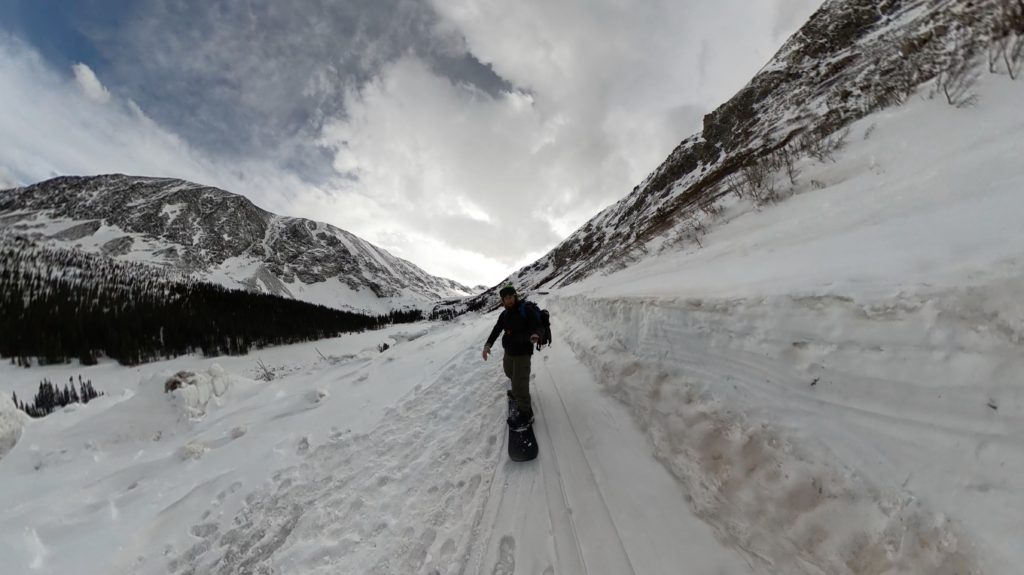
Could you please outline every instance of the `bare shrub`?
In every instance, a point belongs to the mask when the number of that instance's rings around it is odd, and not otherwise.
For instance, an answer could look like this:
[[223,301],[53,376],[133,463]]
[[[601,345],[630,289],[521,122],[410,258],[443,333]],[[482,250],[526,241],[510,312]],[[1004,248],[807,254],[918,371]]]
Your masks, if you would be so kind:
[[724,207],[716,203],[708,203],[700,206],[700,210],[706,214],[710,218],[715,219],[720,218],[724,211]]
[[921,52],[928,46],[927,41],[915,35],[906,34],[900,39],[886,46],[878,57],[878,61],[890,64],[871,80],[866,96],[868,107],[867,112],[874,111],[905,103],[922,82],[924,73],[920,59],[928,57]]
[[948,104],[960,108],[971,106],[977,101],[977,95],[972,91],[979,77],[976,47],[974,41],[974,34],[971,28],[960,26],[952,33],[951,38],[953,45],[951,50],[945,54],[943,62],[935,79],[936,92],[942,93]]
[[773,172],[784,172],[792,185],[796,185],[801,171],[796,165],[799,155],[794,146],[783,146],[773,151],[767,158],[768,165]]
[[997,57],[1011,79],[1015,79],[1020,76],[1021,70],[1024,63],[1024,34],[1021,35],[1009,36],[996,41],[994,45],[998,51]]
[[703,223],[698,219],[694,217],[688,223],[691,233],[692,240],[700,247],[703,247],[701,239],[707,232],[707,230]]
[[696,244],[699,248],[703,248],[702,240],[703,236],[707,234],[707,229],[695,214],[691,214],[686,220],[681,222],[676,228],[671,238],[662,249],[662,251],[667,247],[680,248],[691,242]]
[[949,65],[936,76],[936,89],[943,94],[948,104],[960,108],[969,107],[977,102],[977,95],[972,91],[979,77],[979,73],[975,70],[975,58],[962,58],[953,56],[950,61]]
[[1022,64],[1024,64],[1024,0],[999,0],[991,30],[992,40],[988,49],[988,70],[994,73],[1002,65],[1012,80],[1020,75]]
[[275,380],[275,375],[274,371],[266,366],[262,359],[258,359],[257,363],[257,367],[259,371],[256,379],[269,382]]
[[[1002,55],[1006,49],[1009,42],[1009,38],[1002,38],[994,39],[987,50],[987,63],[989,73],[997,73],[1002,62]],[[1014,76],[1011,73],[1011,78]]]
[[867,127],[865,131],[863,136],[864,140],[868,140],[877,128],[877,124],[873,123]]
[[836,162],[835,153],[845,148],[849,134],[849,129],[845,128],[822,137],[817,131],[806,134],[800,139],[800,148],[813,158],[821,162],[829,161]]
[[1004,62],[1011,79],[1016,79],[1020,74],[1021,68],[1024,63],[1024,32],[1017,35],[1013,42],[1009,46],[1007,50],[1003,53]]
[[746,187],[746,180],[737,173],[731,173],[723,180],[728,193],[732,193],[741,199],[749,197]]
[[741,168],[740,173],[741,178],[746,182],[746,189],[750,197],[759,204],[769,201],[774,201],[776,191],[775,174],[767,160],[760,160],[746,165]]

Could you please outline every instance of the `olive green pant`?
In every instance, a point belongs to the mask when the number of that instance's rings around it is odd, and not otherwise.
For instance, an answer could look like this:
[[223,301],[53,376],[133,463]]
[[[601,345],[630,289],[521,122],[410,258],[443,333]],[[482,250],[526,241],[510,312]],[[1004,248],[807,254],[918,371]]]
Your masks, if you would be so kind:
[[532,417],[533,413],[529,388],[532,355],[510,355],[506,353],[503,359],[503,366],[505,374],[510,378],[513,396],[517,403],[520,413],[528,417]]

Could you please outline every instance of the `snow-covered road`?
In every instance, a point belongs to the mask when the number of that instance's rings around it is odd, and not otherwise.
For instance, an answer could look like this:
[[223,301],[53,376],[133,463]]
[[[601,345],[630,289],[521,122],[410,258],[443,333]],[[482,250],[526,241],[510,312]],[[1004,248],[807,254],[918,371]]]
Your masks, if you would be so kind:
[[487,503],[488,533],[470,562],[470,573],[496,573],[637,574],[676,574],[684,564],[688,573],[747,573],[752,571],[736,552],[725,548],[715,538],[709,526],[692,514],[683,489],[652,456],[650,444],[625,407],[604,394],[568,346],[562,343],[535,356],[533,386],[537,415],[536,431],[541,454],[536,461],[523,464],[502,460]]
[[[232,573],[470,574],[483,573],[648,574],[677,573],[681,564],[696,574],[752,573],[745,557],[717,540],[709,524],[695,516],[684,488],[653,455],[649,440],[624,405],[603,392],[566,340],[535,355],[533,379],[540,457],[530,463],[507,460],[504,393],[507,385],[498,357],[484,363],[479,352],[494,315],[445,324],[402,326],[322,342],[262,350],[259,359],[279,375],[270,383],[245,379],[260,372],[253,357],[201,359],[190,356],[131,369],[103,363],[86,371],[109,396],[29,424],[17,446],[0,461],[6,491],[0,492],[0,550],[14,573]],[[206,395],[189,392],[163,393],[164,379],[190,369]],[[4,375],[27,397],[37,374],[7,366]],[[48,367],[53,379],[66,379],[78,366]],[[59,490],[70,481],[82,487],[78,498]],[[376,348],[382,337],[391,347],[383,353]]]
[[[710,527],[691,512],[683,489],[653,456],[647,439],[623,405],[604,395],[565,343],[536,355],[533,382],[538,419],[536,427],[541,454],[537,460],[518,464],[507,459],[504,402],[506,383],[498,362],[483,363],[476,344],[455,353],[431,379],[418,384],[366,432],[338,432],[303,456],[300,464],[278,470],[253,489],[217,477],[185,496],[216,499],[217,515],[206,509],[187,527],[195,542],[164,557],[170,573],[258,573],[272,566],[277,572],[330,573],[448,573],[670,574],[686,564],[689,574],[752,573],[740,555],[717,542]],[[419,349],[393,348],[403,362],[416,363],[418,350],[434,348],[428,335]],[[290,412],[272,417],[296,417]]]

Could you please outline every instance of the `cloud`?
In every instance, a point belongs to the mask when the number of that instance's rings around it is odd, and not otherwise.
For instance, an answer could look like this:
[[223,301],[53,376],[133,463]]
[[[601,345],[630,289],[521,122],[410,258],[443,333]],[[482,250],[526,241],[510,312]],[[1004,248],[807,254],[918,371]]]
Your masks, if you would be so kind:
[[10,112],[0,115],[0,130],[5,136],[0,143],[0,156],[4,165],[22,184],[58,174],[89,174],[111,172],[129,166],[158,175],[177,172],[182,177],[200,174],[191,162],[181,160],[188,155],[187,146],[179,139],[161,130],[138,111],[132,112],[122,105],[106,106],[95,98],[97,92],[89,92],[90,78],[96,78],[76,66],[74,78],[66,78],[50,68],[35,51],[12,38],[0,36],[0,73],[5,89],[0,92],[0,108]]
[[0,165],[0,189],[7,189],[19,186],[18,185],[18,182],[13,175],[8,172],[7,169]]
[[129,24],[107,28],[95,23],[90,33],[109,65],[103,79],[140,103],[160,123],[172,126],[202,151],[226,157],[250,157],[299,169],[312,179],[326,179],[330,161],[312,144],[324,122],[343,114],[344,92],[373,80],[382,67],[410,52],[418,55],[436,68],[487,89],[502,83],[491,71],[468,56],[459,33],[440,24],[431,7],[418,0],[378,0],[371,2],[339,2],[332,0],[297,0],[288,3],[251,0],[212,3],[201,0],[152,0],[135,7]]
[[[508,272],[508,266],[480,252],[469,242],[469,249],[444,243],[420,230],[414,221],[399,226],[387,209],[392,204],[382,204],[362,193],[333,192],[344,187],[345,180],[330,188],[316,187],[293,173],[262,162],[221,160],[201,153],[175,133],[169,131],[149,117],[137,103],[110,92],[106,103],[98,102],[80,89],[79,76],[63,75],[49,67],[36,51],[9,36],[0,35],[0,108],[8,112],[0,115],[0,188],[25,185],[59,175],[84,175],[114,173],[181,178],[243,194],[260,206],[276,213],[327,221],[372,241],[379,235],[384,241],[375,243],[435,274],[471,284],[493,282]],[[483,213],[468,204],[456,212],[472,220]]]
[[533,108],[531,95],[510,91],[494,97],[465,84],[457,85],[435,75],[424,62],[410,55],[385,68],[376,81],[348,94],[346,117],[326,126],[321,141],[336,151],[335,168],[355,177],[343,194],[359,195],[388,216],[387,225],[416,230],[455,247],[481,252],[506,263],[517,260],[524,250],[536,249],[560,240],[537,211],[537,206],[548,204],[552,185],[578,185],[573,181],[560,179],[553,167],[563,159],[548,156],[547,135],[558,128],[540,117]]
[[[323,128],[319,142],[334,151],[334,168],[352,179],[339,193],[342,198],[357,197],[381,218],[377,224],[350,224],[382,242],[386,226],[418,231],[449,246],[474,250],[505,263],[517,262],[526,253],[543,253],[603,208],[622,197],[661,162],[680,140],[699,130],[702,116],[737,91],[770,57],[783,40],[762,21],[773,22],[777,3],[767,2],[751,7],[737,0],[715,7],[703,2],[656,2],[637,6],[608,1],[581,3],[515,3],[453,0],[433,3],[444,22],[460,31],[470,52],[509,82],[509,88],[494,93],[442,76],[419,56],[408,54],[382,67],[373,80],[344,92],[344,113]],[[336,211],[340,219],[350,203],[342,201]]]
[[216,3],[187,0],[154,0],[122,14],[115,27],[98,20],[81,26],[104,63],[96,75],[86,63],[54,72],[27,47],[0,37],[0,106],[15,113],[1,115],[0,170],[22,183],[61,173],[126,173],[180,177],[242,193],[272,212],[323,220],[352,232],[434,273],[470,284],[493,283],[548,250],[600,210],[626,195],[684,138],[699,130],[702,116],[726,100],[749,80],[821,0],[653,0],[639,4],[607,0],[511,3],[494,0],[380,0],[373,2],[298,1],[286,4],[256,0]]
[[230,165],[212,162],[197,152],[183,139],[162,127],[146,115],[139,106],[105,90],[85,66],[75,66],[73,76],[66,76],[48,66],[35,50],[8,36],[0,35],[0,82],[5,87],[0,92],[0,108],[8,112],[0,115],[0,172],[9,183],[25,185],[58,175],[85,175],[113,173],[181,178],[246,194],[259,203],[286,207],[281,201],[269,201],[308,192],[309,187],[292,174],[273,171],[260,164],[241,163]]
[[110,100],[110,94],[97,77],[90,67],[81,63],[77,63],[72,66],[75,78],[85,95],[93,100],[104,104]]

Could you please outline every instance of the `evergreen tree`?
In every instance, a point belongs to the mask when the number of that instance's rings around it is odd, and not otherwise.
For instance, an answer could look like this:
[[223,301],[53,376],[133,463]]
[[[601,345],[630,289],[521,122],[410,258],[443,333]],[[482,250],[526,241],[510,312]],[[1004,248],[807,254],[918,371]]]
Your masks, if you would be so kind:
[[12,394],[17,408],[35,418],[43,417],[53,412],[59,407],[64,407],[73,403],[85,403],[104,394],[96,391],[92,384],[91,380],[83,381],[80,374],[77,391],[73,377],[69,379],[69,383],[62,389],[52,384],[49,380],[44,378],[41,383],[32,404],[27,404],[18,400],[16,394]]
[[281,297],[226,289],[220,286],[175,277],[167,271],[74,251],[37,247],[26,241],[12,246],[0,241],[0,356],[10,357],[16,365],[30,366],[33,356],[42,364],[78,359],[84,365],[93,365],[101,354],[129,365],[200,351],[206,355],[245,354],[255,348],[314,340],[424,318],[418,310],[397,311],[380,317],[341,311]]

